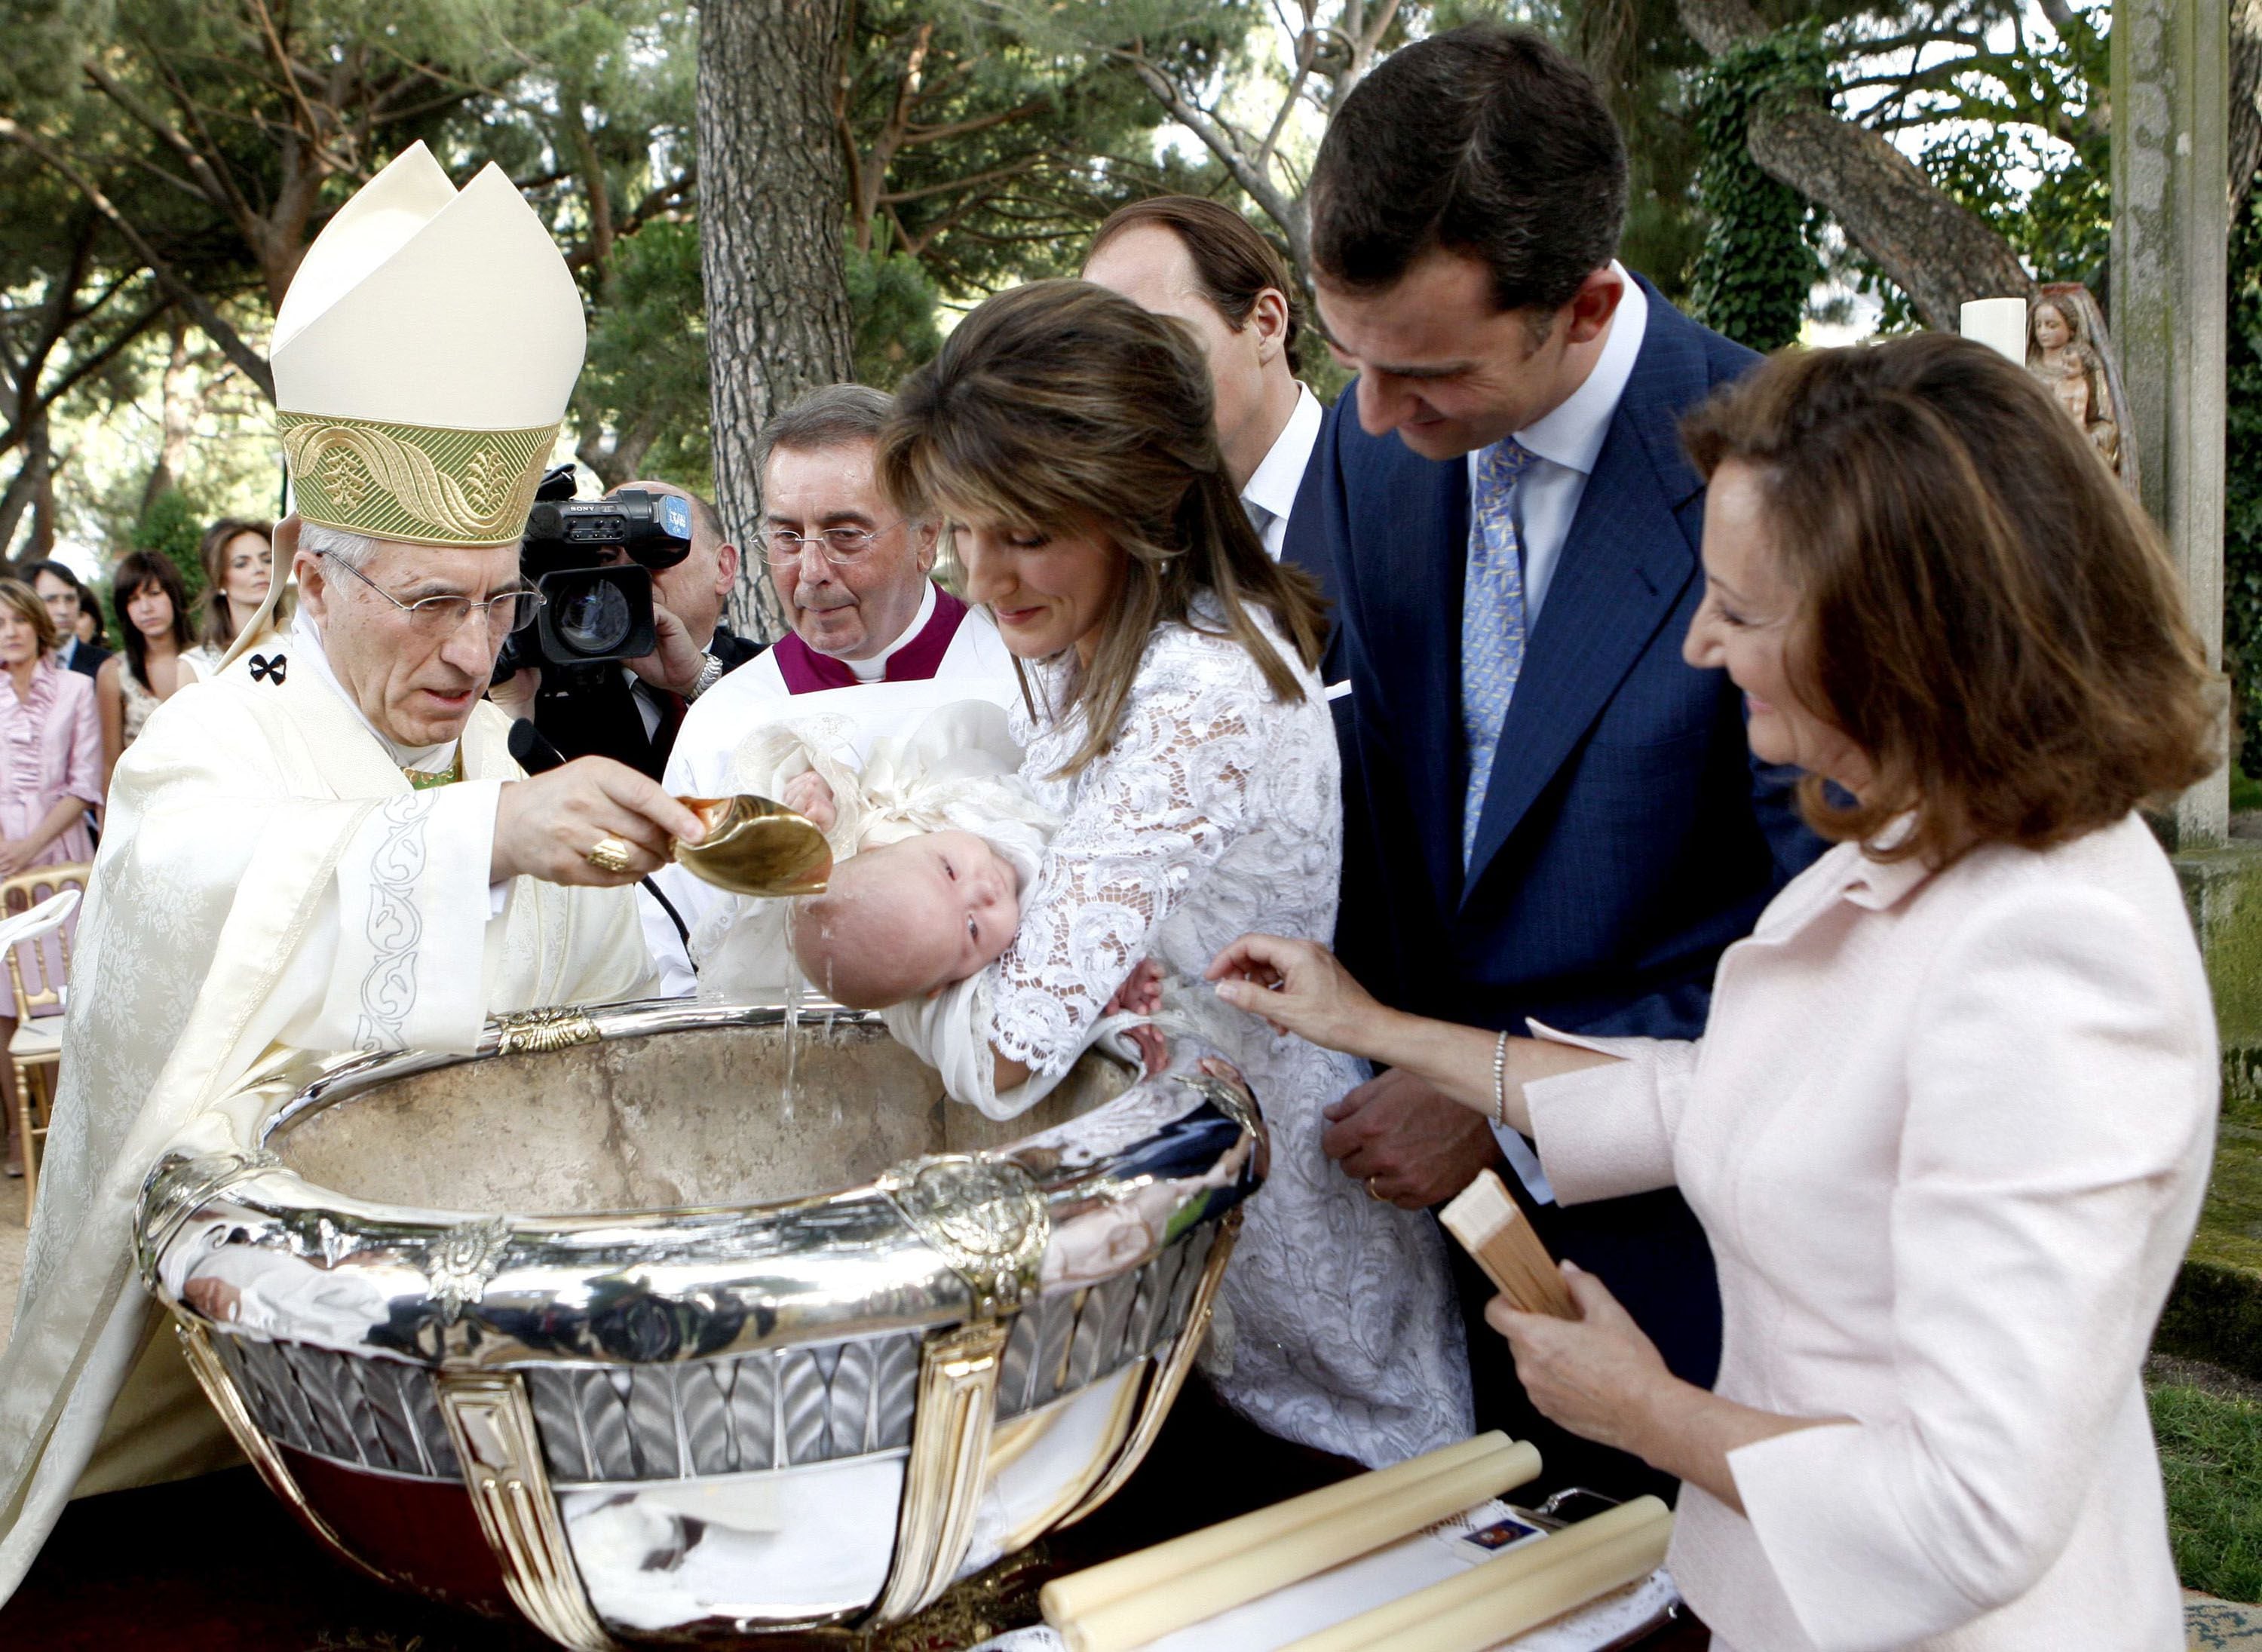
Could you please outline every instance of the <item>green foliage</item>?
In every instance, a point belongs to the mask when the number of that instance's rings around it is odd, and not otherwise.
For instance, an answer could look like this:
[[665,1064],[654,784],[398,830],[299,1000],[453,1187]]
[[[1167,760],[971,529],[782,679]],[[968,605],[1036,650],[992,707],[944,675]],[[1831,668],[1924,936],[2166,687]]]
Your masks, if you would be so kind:
[[1089,232],[1125,199],[1153,191],[1162,180],[1152,151],[1165,112],[1139,82],[1112,61],[1106,46],[1143,29],[1177,30],[1180,52],[1216,60],[1240,40],[1256,12],[1247,0],[1221,5],[1179,0],[1133,0],[1100,8],[1031,5],[1021,0],[862,0],[854,8],[849,74],[842,106],[852,142],[849,214],[851,247],[876,259],[910,254],[936,294],[963,303],[1031,277],[1074,273]]
[[2227,335],[2223,653],[2238,696],[2241,725],[2249,733],[2241,751],[2241,767],[2262,778],[2262,222],[2257,222],[2262,206],[2251,194],[2233,228],[2229,249],[2230,290]]
[[1751,156],[1747,135],[1753,110],[1774,99],[1819,93],[1827,85],[1827,66],[1818,32],[1801,29],[1778,32],[1723,55],[1700,80],[1696,108],[1704,157],[1696,184],[1706,233],[1689,279],[1689,298],[1694,314],[1712,328],[1755,350],[1769,351],[1795,341],[1803,328],[1810,293],[1823,271],[1808,234],[1809,208],[1797,192],[1768,177]]
[[661,221],[620,242],[612,265],[609,299],[593,315],[584,371],[576,390],[575,408],[581,428],[602,425],[646,445],[634,469],[704,492],[710,485],[712,462],[709,436],[710,379],[697,226],[688,221]]
[[186,494],[178,488],[167,488],[156,496],[134,528],[133,540],[134,549],[165,555],[176,567],[192,602],[201,593],[207,581],[198,552],[204,523]]
[[851,247],[845,253],[846,283],[855,328],[855,368],[858,382],[892,391],[907,373],[931,359],[940,348],[941,335],[936,322],[937,293],[920,261],[906,254],[879,256]]
[[2152,1389],[2149,1399],[2166,1492],[2170,1530],[2179,1574],[2185,1586],[2234,1601],[2262,1600],[2262,1404],[2181,1385],[2165,1385]]
[[[1838,74],[1839,89],[1871,94],[1891,88],[1864,122],[1888,137],[1913,129],[1928,134],[1914,157],[1934,184],[2001,234],[2039,281],[2081,281],[2103,294],[2111,219],[2109,128],[2107,120],[2110,6],[2097,4],[2086,11],[2071,11],[2050,28],[1994,30],[1992,44],[1963,50],[1917,73]],[[1882,330],[1902,331],[1918,325],[1913,306],[1865,256],[1849,251],[1845,273],[1883,301]],[[1909,7],[1912,24],[1952,7]],[[1941,36],[1969,47],[1970,35]]]
[[[2108,150],[2101,144],[2094,154],[2046,141],[2034,133],[2007,126],[1953,129],[1923,148],[1916,158],[1934,184],[1996,229],[2039,281],[2082,281],[2102,296],[2107,281],[2112,205]],[[1858,260],[1857,280],[1883,300],[1882,330],[1894,332],[1913,328],[1918,320],[1905,296],[1865,260]]]
[[[1692,95],[1706,55],[1680,25],[1675,0],[1566,0],[1563,4],[1530,7],[1531,18],[1590,69],[1625,138],[1629,164],[1629,204],[1618,256],[1629,268],[1648,277],[1669,302],[1688,308],[1689,278],[1704,241],[1704,223],[1698,211],[1696,179],[1705,155]],[[1432,7],[1431,30],[1502,13],[1498,0],[1450,0]]]

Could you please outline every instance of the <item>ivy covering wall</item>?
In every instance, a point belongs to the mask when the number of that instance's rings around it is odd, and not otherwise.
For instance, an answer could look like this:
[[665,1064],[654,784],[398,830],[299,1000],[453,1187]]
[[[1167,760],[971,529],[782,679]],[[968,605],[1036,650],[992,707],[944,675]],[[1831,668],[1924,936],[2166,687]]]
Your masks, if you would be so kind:
[[2258,193],[2251,193],[2232,229],[2229,254],[2230,277],[2226,395],[2226,484],[2224,521],[2224,655],[2237,703],[2239,727],[2250,736],[2240,744],[2239,766],[2247,776],[2262,779],[2262,739],[2251,736],[2262,727],[2262,222],[2258,217]]
[[1812,291],[1823,271],[1812,239],[1812,214],[1802,196],[1767,175],[1752,157],[1746,136],[1752,111],[1768,98],[1825,88],[1828,65],[1818,35],[1810,31],[1787,31],[1738,48],[1719,59],[1699,82],[1695,112],[1704,155],[1696,186],[1706,234],[1690,273],[1690,307],[1699,321],[1731,338],[1764,353],[1795,342],[1801,334]]

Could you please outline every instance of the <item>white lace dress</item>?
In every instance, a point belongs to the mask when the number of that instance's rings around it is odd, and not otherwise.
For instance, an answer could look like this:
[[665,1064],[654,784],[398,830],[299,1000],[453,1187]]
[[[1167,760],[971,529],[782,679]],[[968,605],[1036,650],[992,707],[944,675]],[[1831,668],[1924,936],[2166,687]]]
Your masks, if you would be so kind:
[[[1139,959],[1150,956],[1193,983],[1223,945],[1252,930],[1327,941],[1333,934],[1342,860],[1339,757],[1318,677],[1298,667],[1305,698],[1281,703],[1241,644],[1173,624],[1150,640],[1114,747],[1073,776],[1053,778],[1084,739],[1083,713],[1041,725],[1017,706],[1013,731],[1027,750],[1022,770],[1041,802],[1063,816],[1011,948],[984,978],[994,1045],[1041,1077],[1063,1074],[1085,1046],[1106,1004]],[[1271,1128],[1271,1163],[1226,1274],[1207,1369],[1220,1396],[1272,1434],[1378,1466],[1466,1437],[1473,1428],[1463,1338],[1438,1231],[1430,1216],[1376,1201],[1323,1156],[1322,1110],[1368,1075],[1364,1064],[1271,1030],[1256,1017],[1215,1006]],[[1063,702],[1066,666],[1032,674],[1040,706]]]

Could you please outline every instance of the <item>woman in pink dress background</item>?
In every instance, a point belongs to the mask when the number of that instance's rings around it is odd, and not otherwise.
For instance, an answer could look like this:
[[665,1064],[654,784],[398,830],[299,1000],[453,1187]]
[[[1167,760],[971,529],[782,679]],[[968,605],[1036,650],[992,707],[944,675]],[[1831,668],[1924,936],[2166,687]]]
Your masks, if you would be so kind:
[[[103,800],[103,751],[92,680],[59,666],[48,656],[59,640],[45,606],[31,588],[15,580],[0,580],[0,667],[7,677],[0,690],[0,877],[11,876],[33,867],[90,860],[93,848],[85,812]],[[21,1143],[15,1139],[16,1111],[12,1070],[0,1061],[0,1090],[6,1092],[9,1140],[8,1173],[20,1174]],[[0,1045],[4,1046],[16,1030],[12,997],[0,997]]]

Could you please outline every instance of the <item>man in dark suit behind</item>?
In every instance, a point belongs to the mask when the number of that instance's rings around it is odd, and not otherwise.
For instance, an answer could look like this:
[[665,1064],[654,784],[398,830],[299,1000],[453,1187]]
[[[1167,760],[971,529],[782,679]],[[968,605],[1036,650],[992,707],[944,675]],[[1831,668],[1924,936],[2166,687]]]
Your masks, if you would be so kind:
[[77,624],[85,589],[71,569],[57,561],[43,560],[25,565],[18,576],[30,583],[48,610],[59,639],[55,655],[58,664],[91,678],[112,653],[101,646],[79,639]]
[[[1820,846],[1797,824],[1784,778],[1752,770],[1739,697],[1724,675],[1683,664],[1680,643],[1701,595],[1702,484],[1680,450],[1677,419],[1757,357],[1688,320],[1614,261],[1627,190],[1624,150],[1616,126],[1586,76],[1535,32],[1477,25],[1402,48],[1364,81],[1329,127],[1309,188],[1318,309],[1340,358],[1360,376],[1330,411],[1293,517],[1286,556],[1314,571],[1338,604],[1329,681],[1349,683],[1336,718],[1344,749],[1346,859],[1337,949],[1349,969],[1387,1003],[1465,1023],[1524,1032],[1527,1019],[1587,1033],[1690,1038],[1703,1031],[1716,959]],[[1672,1189],[1573,1208],[1555,1205],[1530,1146],[1404,1073],[1385,1072],[1333,1107],[1326,1151],[1374,1194],[1411,1208],[1435,1205],[1498,1161],[1551,1249],[1603,1277],[1683,1378],[1710,1386],[1719,1354],[1717,1286],[1704,1234]],[[1524,1403],[1503,1345],[1480,1319],[1489,1287],[1470,1268],[1463,1276],[1480,1422],[1541,1440],[1550,1479],[1639,1489],[1648,1470],[1553,1429]]]

